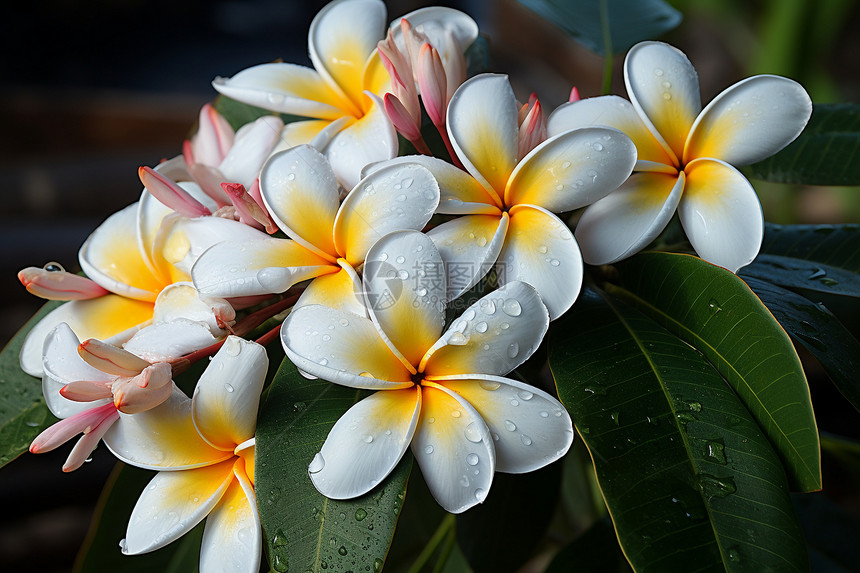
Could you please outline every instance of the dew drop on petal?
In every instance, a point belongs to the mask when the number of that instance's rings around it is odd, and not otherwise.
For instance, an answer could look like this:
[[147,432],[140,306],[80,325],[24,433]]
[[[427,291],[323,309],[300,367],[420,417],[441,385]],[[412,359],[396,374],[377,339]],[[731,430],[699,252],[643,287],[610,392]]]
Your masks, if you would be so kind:
[[491,391],[495,391],[502,385],[498,382],[492,381],[480,381],[479,384],[484,390]]
[[519,392],[518,393],[519,398],[525,401],[527,401],[532,399],[534,395],[531,391],[523,390]]
[[233,386],[230,384],[229,383],[225,383],[224,386],[225,390],[229,393],[232,393],[234,390]]
[[510,316],[515,317],[519,316],[522,312],[522,308],[519,302],[515,299],[507,299],[503,304],[502,308],[505,313]]
[[509,431],[515,431],[517,427],[513,422],[509,420],[505,420],[504,423],[505,428]]
[[373,436],[369,435],[365,435],[362,440],[366,443],[371,443],[373,440]]
[[434,450],[434,447],[431,445],[427,445],[424,449],[425,454],[432,454]]
[[471,453],[467,456],[466,460],[469,465],[474,466],[478,464],[480,460],[478,455],[473,453]]
[[320,472],[325,466],[325,461],[320,451],[314,457],[308,467],[308,472],[312,474]]
[[447,342],[451,345],[456,345],[460,346],[464,345],[468,343],[468,338],[459,332],[453,332],[448,338]]
[[474,328],[477,332],[481,333],[485,333],[488,329],[488,324],[485,322],[480,322],[476,324]]
[[451,410],[453,411],[451,413],[452,417],[457,418],[461,417],[461,412],[458,410]]
[[466,427],[464,432],[466,439],[473,443],[477,443],[482,441],[482,436],[478,425],[476,422],[472,422]]
[[485,499],[487,494],[485,490],[481,488],[477,488],[475,491],[475,498],[480,502],[481,502]]
[[508,346],[507,353],[508,357],[513,359],[514,358],[519,354],[519,346],[517,342],[513,342]]
[[528,446],[532,444],[532,439],[528,436],[524,434],[521,435],[521,440],[524,445]]

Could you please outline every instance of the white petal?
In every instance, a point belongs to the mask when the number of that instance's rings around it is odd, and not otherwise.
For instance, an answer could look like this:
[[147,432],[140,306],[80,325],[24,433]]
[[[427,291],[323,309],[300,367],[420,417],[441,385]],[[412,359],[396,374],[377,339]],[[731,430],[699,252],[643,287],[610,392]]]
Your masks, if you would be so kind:
[[355,268],[363,262],[369,249],[378,239],[391,232],[403,230],[420,230],[428,223],[438,205],[439,189],[437,182],[426,168],[414,163],[405,163],[387,166],[374,172],[360,182],[346,197],[338,212],[334,227],[334,235],[336,250]]
[[716,158],[733,165],[747,165],[771,156],[793,141],[803,130],[812,113],[812,102],[803,87],[795,81],[778,76],[758,75],[741,81],[728,88],[709,103],[696,120],[693,126],[684,153],[686,163],[696,158]]
[[458,393],[476,409],[488,426],[493,437],[496,456],[496,470],[508,473],[523,473],[536,470],[562,457],[568,450],[574,438],[571,418],[561,403],[546,392],[519,381],[506,378],[490,376],[464,377],[461,379],[450,379],[437,382]]
[[279,227],[293,239],[321,256],[335,260],[336,256],[333,243],[332,232],[339,204],[338,188],[332,168],[324,156],[311,146],[303,145],[273,155],[263,168],[260,179],[261,193],[266,206]]
[[[319,135],[333,126],[339,131],[343,125],[352,121],[352,117],[343,117],[335,122],[328,120],[317,120],[295,121],[285,125],[279,141],[272,151],[273,154],[301,145],[310,144]],[[331,141],[329,136],[325,141]],[[341,123],[342,119],[346,123]]]
[[371,108],[358,120],[336,134],[325,148],[325,157],[329,160],[338,180],[345,189],[351,189],[360,181],[362,169],[370,163],[387,160],[397,156],[399,147],[396,131],[390,121],[379,98],[367,92],[373,102]]
[[234,469],[236,478],[207,517],[200,552],[200,571],[219,573],[258,573],[262,554],[262,543],[261,526],[256,506],[256,499],[252,483],[248,482],[243,472],[239,472]]
[[135,203],[112,215],[95,229],[82,246],[79,252],[79,260],[82,269],[88,277],[110,291],[132,298],[148,301],[153,301],[164,284],[152,272],[146,262],[146,256],[140,251],[136,231],[139,206]]
[[295,309],[309,305],[321,305],[365,317],[367,313],[362,293],[361,280],[355,270],[343,258],[339,262],[341,269],[336,272],[316,277],[307,285],[294,306]]
[[485,188],[492,195],[501,198],[510,175],[517,163],[518,145],[518,105],[507,76],[495,74],[481,74],[466,81],[457,90],[449,102],[446,122],[452,146],[465,167]]
[[237,132],[235,143],[219,166],[219,169],[227,182],[241,183],[246,189],[250,188],[259,175],[262,167],[270,152],[279,140],[284,124],[280,118],[275,116],[265,116],[258,119],[253,123],[245,125]]
[[308,470],[310,478],[317,490],[328,497],[335,499],[347,499],[365,494],[378,485],[394,468],[402,457],[412,440],[421,410],[421,391],[417,388],[376,392],[358,402],[342,415],[331,429],[321,450],[310,463]]
[[484,500],[491,485],[495,469],[495,454],[492,437],[485,422],[474,408],[457,394],[433,383],[425,383],[421,416],[412,444],[413,453],[418,462],[425,480],[433,496],[447,512],[460,513]]
[[124,554],[133,555],[149,552],[165,546],[185,534],[206,517],[222,497],[233,480],[232,466],[234,461],[230,460],[217,465],[177,472],[159,472],[148,484],[132,511],[125,539],[121,545]]
[[678,208],[679,216],[685,231],[693,247],[701,258],[734,272],[751,262],[757,255],[763,239],[764,225],[762,210],[755,190],[746,178],[732,166],[718,160],[697,160],[687,166],[687,183]]
[[103,438],[106,445],[121,461],[147,469],[187,469],[210,465],[231,458],[234,452],[214,449],[199,436],[192,423],[191,410],[191,400],[174,386],[173,394],[168,400],[155,408],[133,415],[120,413],[120,418]]
[[605,126],[616,128],[626,134],[636,146],[638,159],[672,165],[677,163],[677,158],[665,147],[665,143],[660,143],[644,123],[630,102],[618,96],[608,95],[580,100],[563,104],[553,111],[547,119],[547,131],[550,138],[566,131],[588,127]]
[[247,68],[231,78],[216,78],[212,85],[219,93],[241,102],[278,112],[323,119],[333,119],[344,115],[342,98],[331,89],[315,70],[305,67],[287,63],[268,63]]
[[232,448],[254,436],[259,402],[269,363],[265,348],[257,343],[234,336],[228,336],[223,345],[213,357],[198,381],[192,400],[192,418],[197,431],[207,442],[220,449]]
[[61,419],[112,402],[108,399],[89,402],[78,402],[66,399],[58,392],[62,387],[73,381],[81,381],[104,382],[107,386],[114,381],[113,377],[91,366],[82,359],[76,350],[80,341],[68,325],[62,322],[52,330],[44,342],[42,386],[44,398],[49,409],[56,417]]
[[445,376],[466,373],[478,373],[496,375],[506,374],[524,362],[538,347],[548,328],[550,316],[535,289],[526,283],[516,281],[509,283],[486,295],[466,309],[427,353],[420,369],[429,377]]
[[583,278],[583,263],[579,248],[571,232],[560,219],[548,211],[533,205],[518,205],[510,210],[510,223],[505,242],[497,261],[498,284],[505,284],[514,281],[525,281],[536,289],[549,312],[551,320],[555,320],[570,308],[578,296]]
[[337,267],[295,241],[261,235],[257,240],[245,242],[227,241],[215,245],[202,254],[192,268],[192,276],[195,285],[202,293],[224,297],[233,297],[284,292],[296,283],[327,273],[335,272]]
[[674,213],[684,188],[684,173],[677,176],[659,173],[636,173],[622,187],[587,208],[578,222],[575,234],[585,262],[592,265],[610,264],[631,256],[646,246],[658,236],[667,225]]
[[169,322],[163,322],[149,325],[139,330],[123,345],[124,349],[150,362],[171,361],[214,344],[218,339],[212,332],[207,324],[200,322],[182,318],[177,318]]
[[438,6],[429,6],[431,7],[420,8],[394,20],[391,25],[395,40],[401,50],[405,49],[400,24],[401,19],[406,19],[412,25],[413,29],[427,36],[432,46],[438,50],[444,64],[451,55],[443,52],[446,45],[446,36],[450,33],[453,37],[458,48],[463,52],[474,42],[478,35],[478,25],[470,16],[456,9]]
[[315,68],[331,87],[349,99],[355,110],[362,110],[363,75],[366,62],[375,49],[379,40],[383,39],[386,23],[386,8],[381,0],[341,0],[331,2],[318,12],[311,24],[308,37],[310,58]]
[[408,155],[369,165],[363,171],[364,177],[384,167],[395,164],[408,163],[417,163],[426,168],[432,173],[440,188],[440,201],[436,212],[446,214],[481,214],[500,215],[500,211],[495,202],[475,178],[452,164],[435,157],[420,155]]
[[93,299],[72,301],[64,303],[43,317],[27,334],[19,356],[22,369],[30,375],[40,377],[42,373],[42,353],[44,341],[50,332],[61,323],[67,323],[75,334],[82,340],[93,338],[105,340],[135,328],[150,320],[153,313],[153,303],[123,297],[111,294]]
[[295,309],[287,316],[281,329],[281,340],[288,358],[301,370],[319,378],[350,387],[370,389],[398,389],[412,386],[411,373],[390,350],[380,336],[376,327],[369,318],[318,305],[310,305]]
[[200,294],[190,282],[176,282],[164,288],[156,301],[153,316],[153,323],[169,322],[179,319],[185,319],[196,322],[204,323],[212,333],[222,333],[210,299],[201,299]]
[[697,74],[691,63],[680,50],[662,42],[648,41],[636,44],[627,54],[624,66],[625,83],[632,103],[646,124],[652,124],[656,134],[663,137],[677,157],[681,157],[687,136],[693,123],[701,109],[701,99]]
[[517,166],[512,174],[505,193],[506,205],[523,204],[536,205],[555,213],[569,211],[591,204],[617,188],[629,177],[636,162],[636,149],[629,137],[614,129],[592,127],[565,132],[545,141],[532,150]]
[[430,238],[419,231],[401,231],[388,234],[374,244],[368,253],[363,272],[364,295],[371,319],[376,323],[386,342],[395,354],[403,357],[407,369],[417,366],[425,352],[436,342],[443,329],[446,287],[441,256]]
[[461,295],[485,276],[494,265],[505,240],[509,222],[509,215],[505,212],[500,215],[466,215],[436,226],[427,233],[434,242],[444,261],[448,301],[453,300]]

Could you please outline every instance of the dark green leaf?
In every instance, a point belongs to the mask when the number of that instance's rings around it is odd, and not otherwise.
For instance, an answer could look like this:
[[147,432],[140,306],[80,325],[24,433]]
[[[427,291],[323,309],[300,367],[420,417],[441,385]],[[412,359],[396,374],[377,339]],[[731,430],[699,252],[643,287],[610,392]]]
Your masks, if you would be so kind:
[[571,413],[579,433],[591,453],[598,480],[624,552],[636,571],[802,571],[808,569],[802,535],[791,505],[785,473],[774,450],[736,394],[702,355],[640,312],[602,293],[587,289],[570,312],[555,326],[550,343],[550,363],[562,401]]
[[747,283],[791,336],[814,356],[842,394],[856,409],[860,410],[860,380],[857,375],[860,370],[860,344],[828,309],[793,292],[760,280],[748,278]]
[[457,521],[457,539],[461,549],[476,573],[516,570],[530,558],[546,530],[558,502],[562,463],[554,463],[537,471],[524,474],[508,474],[498,473],[494,476],[493,485],[487,498],[483,503],[458,516]]
[[44,305],[13,338],[0,354],[0,466],[4,465],[26,451],[34,438],[43,430],[57,421],[45,405],[40,380],[29,375],[22,371],[19,364],[19,355],[26,335],[39,320],[61,303],[52,302]]
[[553,559],[545,573],[567,573],[573,571],[580,573],[628,573],[632,571],[620,548],[610,518],[605,518],[597,521],[585,533],[561,550]]
[[160,571],[164,573],[187,573],[197,571],[204,523],[200,524],[179,539],[156,551],[140,555],[128,556],[121,553],[119,543],[124,537],[132,510],[140,495],[155,473],[118,463],[104,488],[88,537],[79,555],[75,568],[76,573],[112,573],[118,571],[129,573]]
[[683,15],[662,0],[517,0],[522,4],[557,26],[591,51],[601,55],[606,55],[605,30],[608,31],[612,55],[624,52],[638,42],[656,38],[680,24]]
[[610,293],[621,297],[702,353],[735,390],[773,445],[783,463],[792,487],[804,491],[821,489],[819,440],[807,383],[801,364],[790,339],[768,310],[740,278],[728,271],[690,255],[651,252],[640,254],[617,265],[621,285],[606,285]]
[[270,563],[274,571],[379,571],[384,563],[404,498],[412,461],[410,452],[382,484],[364,496],[349,500],[331,500],[317,492],[307,474],[308,465],[320,448],[335,422],[366,393],[320,380],[306,380],[288,360],[284,360],[261,407],[256,432],[256,487],[257,501]]
[[777,255],[760,254],[753,262],[740,270],[739,274],[743,277],[749,277],[756,278],[777,284],[785,287],[819,292],[836,295],[860,297],[860,275],[821,263]]
[[815,104],[808,125],[796,140],[773,156],[744,169],[752,177],[774,182],[819,185],[860,185],[860,105],[847,103],[834,104]]

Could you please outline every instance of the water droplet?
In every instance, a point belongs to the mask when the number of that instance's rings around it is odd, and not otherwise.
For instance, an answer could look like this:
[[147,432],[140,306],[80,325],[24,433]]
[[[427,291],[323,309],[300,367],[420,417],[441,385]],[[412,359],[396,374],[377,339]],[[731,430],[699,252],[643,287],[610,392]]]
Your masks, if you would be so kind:
[[467,476],[463,475],[460,480],[459,482],[462,487],[468,487],[470,483],[469,479]]
[[528,446],[532,444],[533,443],[532,439],[528,436],[522,433],[521,437],[521,441],[524,445]]
[[373,436],[369,435],[365,435],[362,440],[366,443],[372,443],[373,441]]
[[515,399],[512,399],[510,402],[511,406],[515,406],[513,407],[519,406],[519,402]]
[[509,431],[515,431],[517,427],[513,422],[509,420],[505,420],[504,423],[505,428]]
[[488,324],[485,322],[480,322],[476,324],[474,328],[477,332],[481,333],[485,333],[488,329]]
[[50,272],[65,272],[64,267],[59,263],[55,261],[52,261],[47,263],[43,266],[43,270]]
[[663,76],[664,72],[661,68],[655,68],[654,70],[654,74],[659,77],[662,76]]
[[721,311],[722,309],[719,302],[715,299],[711,298],[713,299],[710,299],[708,305],[710,312],[714,313],[715,314]]
[[460,332],[453,332],[448,338],[447,342],[451,345],[464,345],[468,343],[468,338]]
[[508,299],[503,302],[502,308],[505,313],[510,316],[515,317],[519,316],[522,312],[522,308],[519,302],[515,299]]
[[369,372],[366,371],[364,372],[359,373],[359,376],[364,377],[371,378],[375,377]]
[[600,152],[601,151],[605,148],[604,147],[602,144],[596,142],[592,144],[592,148],[596,151]]
[[432,423],[431,424],[435,422],[435,417],[432,417],[428,419],[428,423]]
[[716,497],[721,498],[736,492],[737,488],[733,478],[729,477],[718,477],[707,474],[700,474],[698,477],[698,486],[704,496],[709,497]]
[[569,168],[571,166],[571,162],[569,161],[564,161],[562,164],[562,168],[565,169]]
[[540,414],[540,416],[544,418],[548,418],[549,415],[547,411],[541,411]]
[[296,176],[295,173],[289,173],[287,177],[287,179],[291,181],[295,180]]
[[397,201],[401,202],[405,202],[407,198],[408,197],[404,194],[399,194],[396,198]]
[[518,394],[519,398],[525,401],[528,401],[532,399],[534,395],[532,392],[526,390],[522,390],[518,392]]
[[320,451],[314,457],[310,464],[309,463],[308,472],[312,474],[320,472],[325,466],[325,461]]
[[464,432],[466,437],[469,441],[474,443],[478,443],[482,441],[482,434],[478,425],[476,422],[472,422],[466,427]]
[[482,299],[479,304],[479,307],[482,312],[488,315],[492,315],[495,313],[496,309],[495,303],[489,299]]
[[432,454],[434,450],[434,447],[431,445],[427,445],[424,449],[425,454]]
[[301,401],[293,404],[293,411],[296,412],[300,412],[306,409],[306,403]]
[[321,358],[318,362],[320,365],[325,366],[328,364],[328,360],[325,358]]
[[470,453],[467,457],[466,460],[469,465],[474,466],[478,464],[480,460],[478,455],[474,453]]
[[549,262],[551,266],[553,266],[557,267],[560,265],[560,261],[556,259],[551,259]]
[[546,245],[540,245],[537,250],[542,254],[546,254],[548,251],[548,249]]
[[272,562],[272,566],[274,570],[280,573],[286,573],[289,569],[289,565],[286,557],[279,552],[274,555]]
[[559,184],[556,186],[556,190],[558,191],[562,191],[564,190],[564,186],[563,184]]
[[360,521],[364,520],[367,516],[368,514],[366,510],[362,508],[358,508],[355,512],[354,516],[356,520],[356,521]]
[[512,359],[516,357],[519,353],[519,346],[517,342],[513,342],[508,346],[507,353],[508,357]]
[[672,95],[668,92],[664,92],[663,95],[663,99],[668,101],[672,99]]
[[477,488],[475,491],[475,498],[480,502],[481,502],[485,499],[487,494],[485,490],[481,488]]
[[[466,321],[470,321],[474,319],[476,315],[475,311],[472,309],[468,309],[467,311],[463,313],[462,318]],[[464,327],[465,329],[465,325],[463,325]]]
[[343,556],[347,555],[347,550],[344,545],[339,547],[338,552],[341,556]]
[[691,402],[687,405],[691,411],[697,412],[701,412],[702,408],[702,405],[698,402]]
[[484,247],[487,243],[488,242],[486,238],[482,236],[482,237],[477,238],[476,243],[477,243],[479,247]]
[[727,558],[728,556],[729,561],[737,563],[741,561],[741,557],[739,551],[734,548],[730,548],[727,553]]
[[488,391],[495,391],[502,385],[498,382],[488,381],[481,380],[479,384],[482,388]]
[[234,390],[233,386],[228,383],[225,383],[224,386],[225,390],[229,393],[232,393]]
[[401,264],[405,263],[405,257],[403,256],[399,256],[395,259],[398,264]]
[[227,354],[231,356],[237,356],[240,354],[242,347],[240,342],[238,338],[234,337],[228,337],[225,341],[222,347]]
[[421,287],[420,287],[416,289],[416,294],[421,297],[426,296],[428,292],[427,288]]
[[406,281],[409,277],[409,272],[404,269],[400,269],[398,272],[398,277],[402,280]]
[[383,560],[378,558],[376,558],[373,563],[373,569],[374,573],[379,573],[382,571],[383,565]]
[[461,417],[461,412],[458,410],[451,410],[453,411],[451,413],[452,417],[457,418]]
[[619,413],[620,412],[616,411],[610,414],[610,418],[615,424],[617,427],[619,424]]
[[342,317],[339,321],[340,326],[343,327],[347,327],[349,326],[349,322],[347,319],[343,318]]
[[661,85],[662,85],[663,88],[668,89],[672,87],[672,86],[671,82],[667,81],[663,81]]
[[727,461],[725,453],[725,447],[722,440],[715,440],[707,443],[707,455],[710,460],[720,464],[726,464]]

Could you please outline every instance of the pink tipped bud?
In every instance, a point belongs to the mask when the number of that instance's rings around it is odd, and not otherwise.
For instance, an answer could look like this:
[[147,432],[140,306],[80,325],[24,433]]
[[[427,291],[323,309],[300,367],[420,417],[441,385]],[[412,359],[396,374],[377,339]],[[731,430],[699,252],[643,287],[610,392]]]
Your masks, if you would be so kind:
[[82,402],[89,402],[112,397],[110,387],[105,382],[86,381],[74,381],[62,387],[58,392],[65,398],[73,401]]
[[149,410],[165,402],[172,393],[172,366],[166,362],[159,362],[149,366],[136,376],[119,378],[113,384],[111,390],[114,397],[114,405],[118,411],[128,414],[135,414]]
[[210,210],[196,200],[186,191],[174,182],[147,166],[141,166],[139,170],[139,176],[141,181],[150,193],[163,204],[184,216],[191,218],[210,215]]
[[71,472],[81,467],[88,459],[97,446],[101,439],[119,417],[118,413],[112,404],[107,404],[110,409],[104,419],[95,427],[84,433],[74,446],[62,468],[63,472]]
[[229,123],[212,105],[207,103],[200,109],[198,132],[193,136],[191,144],[195,158],[194,162],[216,167],[222,162],[232,147],[235,133]]
[[447,108],[447,81],[444,68],[438,53],[429,43],[425,43],[420,50],[417,68],[417,79],[424,107],[434,125],[439,129],[445,125],[445,115]]
[[241,222],[256,228],[265,228],[267,233],[272,234],[278,230],[268,213],[248,194],[244,186],[238,183],[221,183],[221,186],[231,200],[235,208]]
[[47,428],[34,439],[29,448],[30,453],[42,453],[50,451],[60,446],[80,433],[89,433],[105,421],[116,416],[116,408],[111,403],[86,410],[62,420]]
[[84,361],[101,371],[113,375],[130,377],[138,374],[150,365],[150,363],[129,352],[96,339],[89,339],[78,345],[78,352]]
[[195,162],[194,154],[191,142],[190,140],[185,140],[183,143],[183,158],[185,162],[186,166],[190,171]]
[[572,102],[579,101],[581,98],[578,90],[576,86],[573,86],[570,93],[569,100],[567,101]]
[[28,292],[45,299],[52,300],[85,300],[95,298],[109,294],[108,291],[90,279],[69,272],[49,270],[45,268],[28,267],[18,272],[18,279],[24,285]]
[[541,104],[533,93],[530,102],[531,108],[521,124],[519,129],[518,152],[518,158],[521,159],[539,144],[546,139],[547,135],[546,130],[546,123]]
[[414,71],[408,55],[404,55],[397,46],[393,38],[393,32],[389,29],[386,39],[378,43],[380,58],[392,81],[391,92],[395,95],[411,117],[420,119],[421,114],[417,91],[415,87]]
[[406,19],[402,17],[400,24],[407,53],[413,67],[413,71],[417,72],[417,63],[419,56],[421,47],[426,43],[430,42],[429,38],[424,34],[414,29],[410,22]]
[[410,141],[414,141],[421,138],[420,125],[416,118],[412,117],[397,97],[391,93],[386,93],[383,99],[385,111],[397,131]]
[[455,38],[452,30],[446,30],[445,39],[445,46],[442,53],[446,54],[446,58],[443,62],[445,70],[447,82],[447,100],[449,101],[455,92],[466,79],[467,71],[467,66],[464,54],[464,50],[460,47]]

